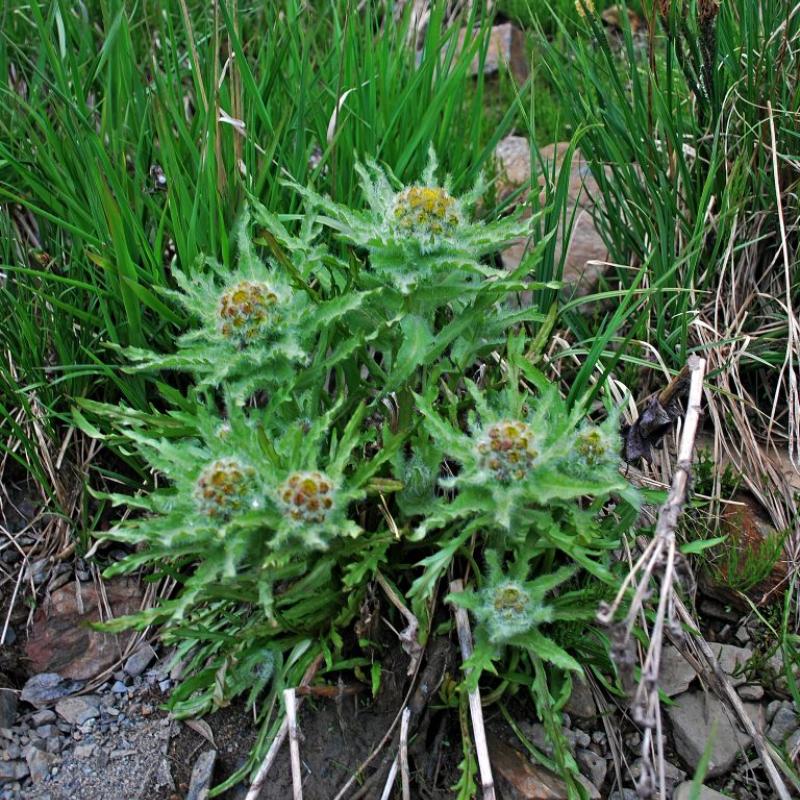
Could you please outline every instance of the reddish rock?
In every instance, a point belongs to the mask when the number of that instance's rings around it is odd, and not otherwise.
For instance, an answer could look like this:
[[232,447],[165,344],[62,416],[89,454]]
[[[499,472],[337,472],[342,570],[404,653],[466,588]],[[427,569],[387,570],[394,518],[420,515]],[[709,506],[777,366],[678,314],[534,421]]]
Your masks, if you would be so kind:
[[[595,290],[599,278],[607,269],[608,251],[593,223],[593,206],[600,194],[599,186],[592,176],[588,163],[577,149],[572,158],[568,196],[570,209],[576,208],[574,224],[568,244],[563,276],[564,282],[573,287],[577,295],[585,295]],[[508,136],[499,143],[495,153],[498,172],[497,199],[500,203],[522,187],[529,186],[531,178],[531,156],[529,139],[518,136]],[[554,161],[557,176],[570,145],[564,141],[539,149],[546,176],[551,175]],[[503,265],[509,270],[518,266],[528,246],[528,239],[520,239],[502,252],[501,257]],[[528,191],[521,191],[515,202],[522,203],[526,200]],[[556,258],[560,258],[563,244],[559,233]],[[539,180],[540,187],[545,179],[543,175]],[[542,172],[537,162],[535,171]]]
[[490,758],[494,777],[505,800],[567,800],[568,796],[566,786],[563,780],[548,770],[532,763],[525,755],[498,739],[489,742]]
[[87,680],[95,677],[119,659],[134,632],[117,635],[95,631],[89,627],[89,623],[109,620],[109,607],[114,618],[139,611],[142,601],[142,591],[138,582],[124,578],[105,582],[103,596],[99,596],[96,587],[92,584],[73,582],[52,593],[48,601],[39,608],[34,617],[33,628],[25,649],[32,674],[44,672],[53,673],[75,680]]
[[[788,583],[788,564],[783,549],[767,577],[752,587],[738,586],[747,574],[747,561],[763,561],[765,544],[779,534],[766,518],[756,501],[748,495],[738,494],[734,499],[735,503],[727,503],[723,505],[720,516],[720,535],[727,535],[727,540],[718,548],[721,554],[711,568],[704,571],[701,576],[703,591],[721,601],[745,611],[751,610],[746,597],[758,606],[782,602]],[[732,576],[728,574],[731,566],[736,570]],[[735,560],[728,555],[736,551]],[[744,589],[744,597],[740,590]]]

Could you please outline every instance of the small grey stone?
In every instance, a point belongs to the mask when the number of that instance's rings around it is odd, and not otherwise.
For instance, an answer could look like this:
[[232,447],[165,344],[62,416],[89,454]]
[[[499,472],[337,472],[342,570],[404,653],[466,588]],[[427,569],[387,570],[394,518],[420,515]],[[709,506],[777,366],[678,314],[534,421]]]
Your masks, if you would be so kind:
[[60,760],[57,755],[32,747],[27,751],[26,758],[31,778],[34,783],[39,783],[49,776],[51,768]]
[[790,756],[800,747],[800,728],[793,733],[789,737],[786,741],[785,747]]
[[576,752],[576,760],[580,770],[583,775],[590,780],[595,787],[602,788],[605,781],[608,768],[607,761],[603,758],[590,750],[579,748]]
[[[731,800],[731,798],[705,786],[701,785],[699,792],[697,796],[697,800]],[[691,796],[692,782],[688,781],[679,785],[675,790],[673,796],[673,800],[690,800]]]
[[773,719],[778,710],[784,705],[784,701],[778,699],[774,699],[768,704],[766,708],[766,718],[768,722],[772,722]]
[[57,726],[53,724],[45,724],[37,727],[35,730],[35,735],[42,739],[47,739],[54,736],[57,736],[59,732]]
[[763,698],[764,694],[764,687],[758,684],[745,684],[737,688],[738,693],[742,700],[751,701],[757,701]]
[[52,753],[57,754],[61,752],[63,748],[63,738],[56,736],[47,739],[45,748],[48,752]]
[[59,700],[81,689],[85,683],[78,681],[65,679],[56,673],[41,673],[30,678],[26,683],[20,695],[21,700],[30,704],[39,709],[54,705]]
[[21,761],[0,761],[0,783],[19,781],[27,777],[29,773],[29,769],[25,762]]
[[126,661],[123,667],[124,671],[129,675],[136,677],[140,676],[153,660],[156,656],[155,651],[149,643],[143,643]]
[[50,709],[42,709],[35,712],[31,715],[31,722],[34,727],[38,727],[45,724],[56,722],[57,717],[54,711]]
[[696,674],[694,670],[676,647],[667,646],[662,649],[658,683],[659,687],[669,698],[687,691]]
[[73,751],[76,758],[85,759],[90,757],[94,754],[96,747],[94,744],[82,744],[76,746]]
[[608,800],[639,800],[637,792],[634,789],[624,788],[621,790],[614,790],[609,796]]
[[748,644],[751,640],[750,634],[745,624],[741,624],[737,629],[735,633],[735,637],[738,642],[743,646]]
[[576,718],[583,719],[594,718],[597,714],[597,707],[591,689],[586,681],[581,678],[573,678],[572,688],[572,692],[564,710]]
[[800,722],[797,715],[793,709],[787,704],[780,707],[774,715],[771,723],[767,732],[768,738],[780,746],[788,737],[792,733],[800,727]]
[[116,681],[113,685],[111,689],[112,693],[117,694],[126,694],[128,691],[128,687],[121,681]]
[[606,739],[606,734],[602,731],[596,731],[592,733],[591,738],[594,743],[601,744],[605,743]]
[[56,713],[64,720],[74,725],[80,725],[93,718],[99,716],[99,698],[95,695],[64,698],[56,703]]
[[752,651],[748,648],[740,647],[733,645],[714,643],[710,646],[722,669],[730,677],[733,687],[739,686],[747,681],[742,668],[749,662],[753,655]]
[[[686,779],[686,772],[666,760],[664,762],[664,774],[666,787],[668,796],[670,791],[675,785]],[[637,781],[641,775],[642,759],[638,758],[631,767],[631,774]]]
[[728,771],[733,765],[740,751],[751,745],[751,738],[735,726],[722,704],[716,696],[698,691],[680,695],[671,706],[666,709],[671,722],[676,749],[692,771],[696,769],[711,738],[712,729],[716,729],[707,773],[708,777],[715,777]]
[[195,763],[191,776],[189,788],[185,800],[207,800],[211,784],[217,753],[215,750],[208,750],[201,754]]

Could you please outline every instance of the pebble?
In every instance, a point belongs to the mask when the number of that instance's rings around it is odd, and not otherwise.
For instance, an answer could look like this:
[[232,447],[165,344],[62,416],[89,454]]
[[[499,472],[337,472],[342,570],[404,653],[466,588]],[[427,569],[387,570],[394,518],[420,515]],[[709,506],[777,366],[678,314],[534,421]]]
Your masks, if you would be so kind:
[[767,733],[768,738],[780,746],[788,737],[792,733],[800,727],[800,722],[797,715],[789,703],[785,703],[775,712]]
[[145,643],[138,648],[125,662],[123,668],[124,672],[133,677],[139,677],[156,657],[156,652],[149,643]]
[[36,727],[46,724],[56,722],[57,717],[54,711],[50,709],[42,709],[35,712],[31,715],[31,721],[35,728]]
[[94,744],[84,744],[78,745],[74,748],[74,755],[78,758],[85,759],[90,757],[94,754],[96,747]]
[[128,692],[128,688],[123,682],[118,680],[113,685],[111,689],[112,693],[117,694],[125,694]]
[[757,701],[763,698],[765,692],[763,686],[756,684],[746,684],[739,687],[737,691],[742,700],[749,701]]
[[59,732],[57,727],[52,724],[44,724],[35,728],[35,734],[41,739],[47,739],[51,737],[58,736]]
[[80,725],[93,718],[99,716],[99,698],[94,695],[88,695],[86,696],[64,698],[56,703],[56,713],[66,721],[72,724]]
[[66,679],[55,673],[41,673],[30,678],[24,686],[20,695],[20,700],[28,703],[39,709],[52,705],[61,699],[83,688],[84,682]]

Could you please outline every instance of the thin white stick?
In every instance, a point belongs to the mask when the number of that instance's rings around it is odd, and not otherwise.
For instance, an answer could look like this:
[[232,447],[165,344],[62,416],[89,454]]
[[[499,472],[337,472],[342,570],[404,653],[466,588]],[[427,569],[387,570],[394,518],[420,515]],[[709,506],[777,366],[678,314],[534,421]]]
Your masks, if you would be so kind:
[[411,711],[408,707],[404,709],[401,721],[399,752],[399,759],[401,774],[401,778],[402,794],[403,800],[411,800],[410,787],[410,779],[408,759],[408,740],[409,724]]
[[[289,726],[287,717],[279,729],[246,795],[245,800],[258,800],[267,776],[287,735]],[[314,677],[322,662],[322,655],[319,655],[306,671],[301,681],[300,686],[307,686]],[[302,696],[297,703],[297,708],[302,702]]]
[[[485,731],[480,694],[477,688],[468,694],[471,717],[484,800],[495,800],[496,797]],[[471,630],[466,609],[456,606],[454,610],[459,643],[463,661],[468,660],[473,653]],[[463,591],[463,581],[455,580],[450,583],[450,593],[459,593]],[[469,676],[469,670],[465,670],[465,674]]]
[[393,760],[385,786],[381,796],[380,800],[389,800],[397,776],[399,760],[398,755]]
[[302,780],[296,712],[297,708],[296,703],[295,690],[293,688],[284,690],[283,694],[286,711],[286,716],[288,727],[292,779],[293,787],[293,800],[302,800]]

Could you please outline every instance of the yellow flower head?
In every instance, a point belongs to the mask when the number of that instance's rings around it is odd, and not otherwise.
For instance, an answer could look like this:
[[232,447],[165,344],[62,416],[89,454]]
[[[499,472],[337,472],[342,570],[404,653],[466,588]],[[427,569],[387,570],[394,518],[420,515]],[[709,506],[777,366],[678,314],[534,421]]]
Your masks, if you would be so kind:
[[429,238],[452,234],[462,220],[457,202],[445,189],[438,187],[412,186],[398,193],[395,197],[391,212],[391,223],[400,232],[413,234],[421,238]]
[[490,471],[499,482],[504,483],[524,479],[536,459],[537,453],[533,446],[533,436],[527,423],[515,420],[505,420],[489,426],[478,441],[476,447],[481,467]]
[[203,469],[195,485],[195,499],[201,512],[213,518],[226,518],[244,506],[251,491],[255,470],[232,458],[222,458],[212,462]]
[[225,290],[220,296],[217,308],[219,331],[225,337],[245,344],[255,339],[269,327],[275,314],[278,297],[268,284],[258,281],[244,280]]
[[312,472],[295,472],[278,488],[278,496],[284,513],[294,521],[310,524],[321,524],[327,520],[334,507],[334,502],[333,498],[334,486],[330,478],[316,470]]

